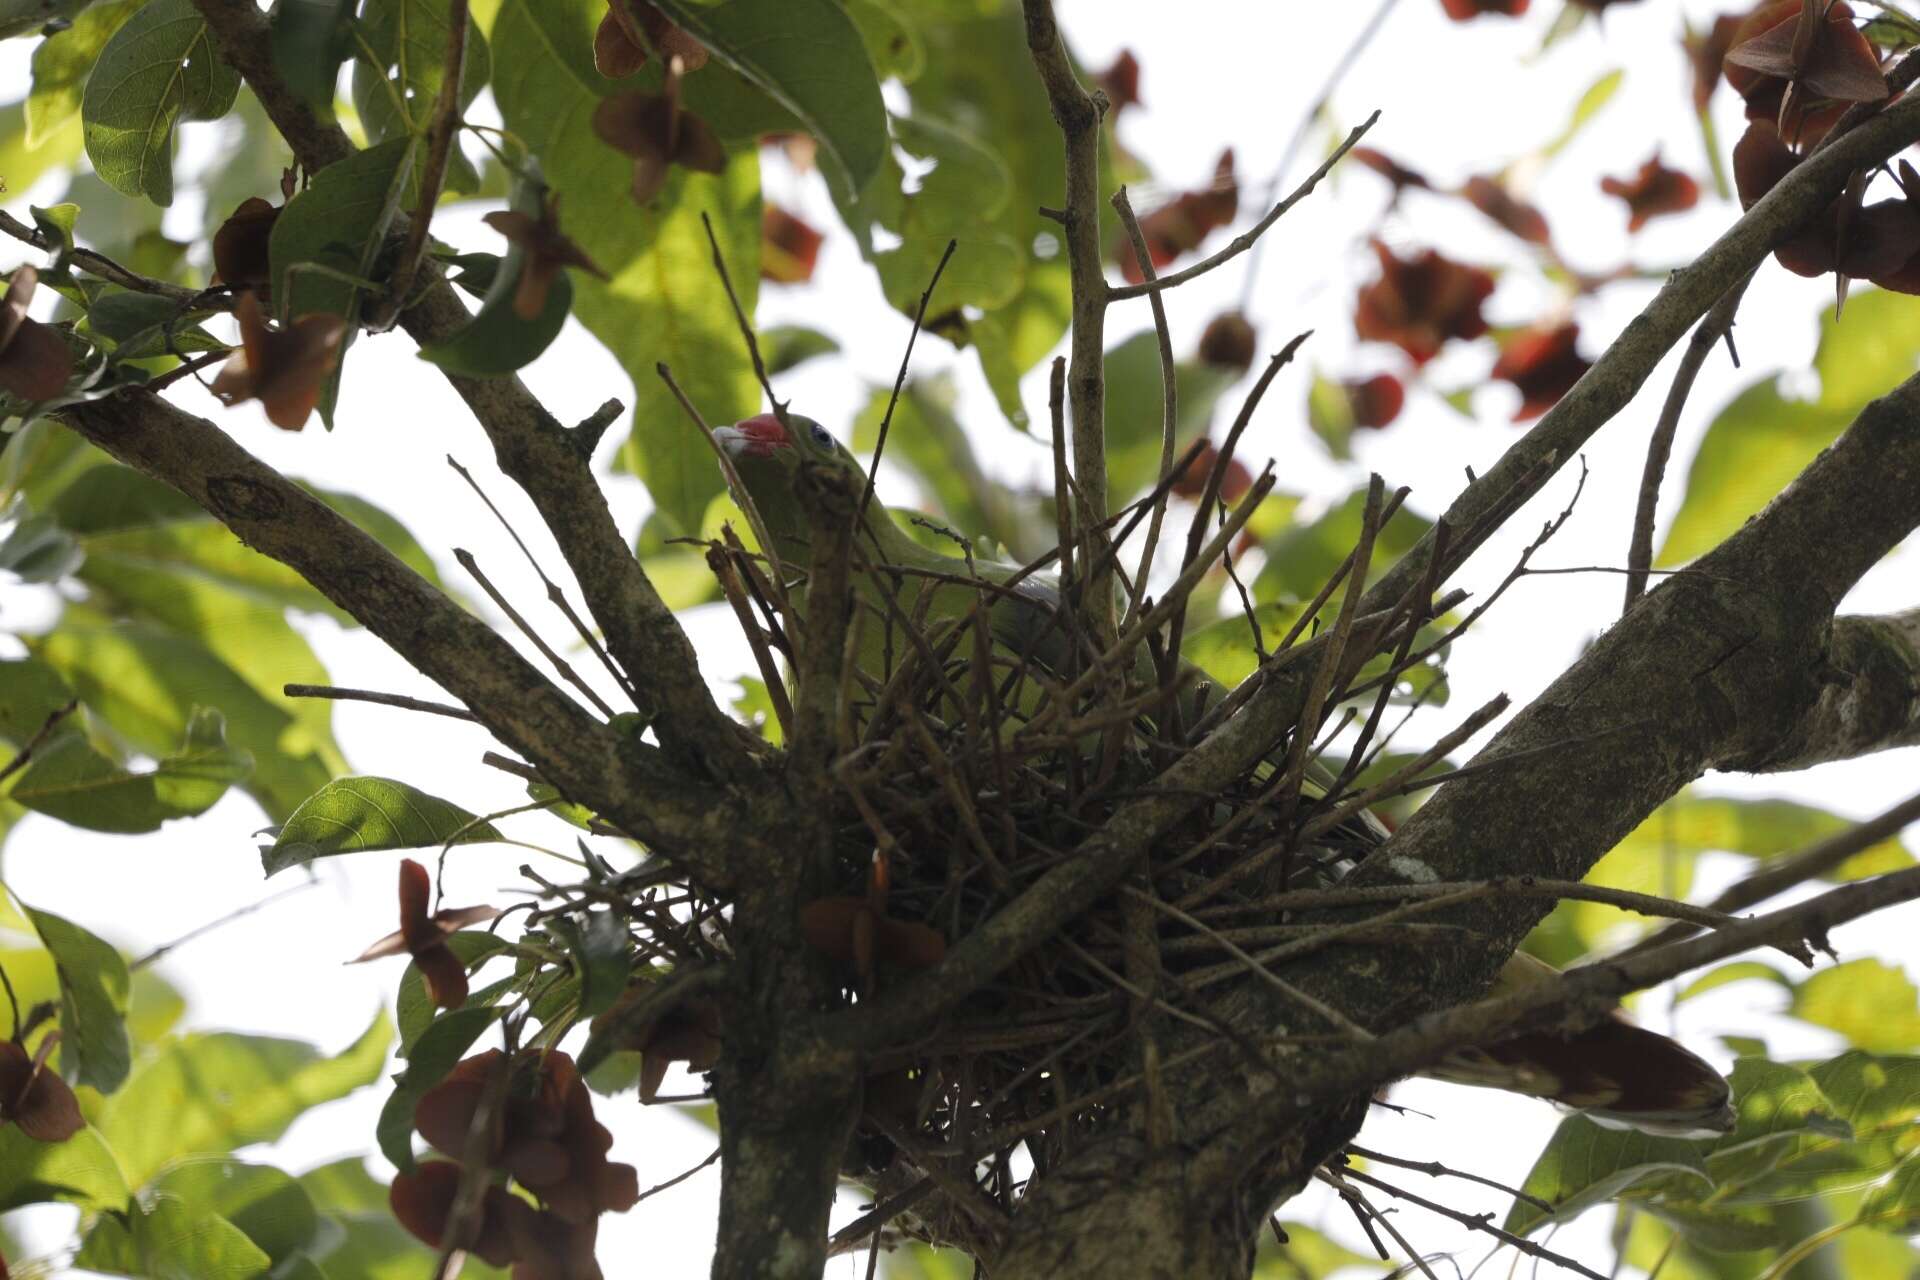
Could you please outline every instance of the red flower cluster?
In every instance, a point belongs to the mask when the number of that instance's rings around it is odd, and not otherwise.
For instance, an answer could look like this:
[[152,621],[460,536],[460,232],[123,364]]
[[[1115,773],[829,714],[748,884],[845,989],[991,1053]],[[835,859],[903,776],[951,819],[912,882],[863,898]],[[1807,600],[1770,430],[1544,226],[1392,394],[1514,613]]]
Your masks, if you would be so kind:
[[939,931],[927,925],[891,919],[887,911],[889,876],[886,858],[877,854],[870,867],[867,893],[863,896],[828,897],[808,902],[801,907],[801,932],[810,945],[838,962],[851,966],[862,979],[870,978],[878,961],[905,968],[930,968],[944,959],[946,940]]
[[228,357],[211,385],[212,393],[228,405],[258,399],[273,425],[289,431],[301,430],[318,403],[328,378],[338,361],[347,329],[344,317],[321,312],[306,314],[279,328],[270,327],[255,291],[242,292],[235,312],[242,339],[242,349]]
[[[613,1137],[593,1116],[590,1093],[567,1053],[522,1053],[510,1061],[497,1049],[464,1060],[415,1106],[414,1127],[436,1150],[459,1159],[467,1152],[475,1121],[497,1071],[511,1072],[504,1103],[485,1119],[483,1161],[491,1175],[506,1175],[541,1201],[538,1209],[494,1182],[485,1189],[473,1221],[464,1224],[457,1243],[496,1267],[513,1263],[513,1280],[602,1280],[593,1252],[600,1213],[625,1211],[639,1200],[635,1167],[606,1159]],[[462,1170],[453,1161],[429,1161],[395,1178],[390,1193],[391,1210],[408,1230],[435,1248],[447,1244]]]
[[1496,285],[1489,272],[1452,261],[1431,249],[1407,260],[1396,256],[1386,245],[1376,240],[1373,245],[1381,266],[1381,278],[1359,290],[1354,324],[1360,338],[1397,344],[1418,365],[1433,358],[1448,339],[1475,339],[1489,330],[1480,310]]
[[594,42],[595,68],[610,79],[619,79],[637,73],[649,59],[649,46],[665,59],[679,58],[685,71],[697,70],[708,62],[708,51],[696,40],[670,22],[654,5],[643,0],[609,0],[609,9],[597,29]]
[[653,1103],[669,1064],[675,1061],[685,1061],[693,1072],[708,1071],[718,1062],[722,1046],[722,1018],[717,1004],[701,996],[688,997],[656,1016],[624,1027],[619,1025],[631,1020],[631,1007],[652,997],[657,989],[651,982],[638,982],[628,987],[615,1004],[592,1021],[595,1035],[609,1027],[620,1026],[618,1042],[623,1049],[640,1052],[642,1060],[639,1089],[642,1102]]
[[[1213,184],[1206,189],[1183,193],[1168,204],[1140,218],[1140,227],[1156,272],[1199,246],[1212,231],[1231,224],[1238,212],[1238,190],[1233,151],[1229,148],[1218,157]],[[1115,246],[1114,254],[1127,281],[1137,284],[1144,279],[1129,242],[1123,237]]]
[[1512,383],[1522,394],[1522,403],[1512,421],[1519,422],[1537,417],[1549,409],[1578,382],[1592,363],[1575,350],[1579,327],[1572,323],[1523,331],[1507,340],[1492,371],[1492,377]]
[[1751,13],[1732,34],[1732,45],[1724,56],[1725,79],[1745,101],[1749,120],[1772,120],[1781,134],[1804,146],[1819,141],[1851,103],[1884,100],[1890,93],[1876,50],[1852,23],[1853,14],[1847,0],[1778,0]]
[[1444,10],[1451,19],[1457,22],[1464,22],[1483,14],[1499,14],[1511,16],[1523,15],[1528,10],[1529,0],[1441,0]]
[[215,269],[213,282],[241,288],[253,288],[268,296],[271,276],[269,246],[271,232],[284,207],[295,192],[295,175],[292,169],[283,170],[280,187],[284,204],[276,206],[266,199],[256,196],[245,199],[215,232],[211,246]]
[[1699,188],[1694,179],[1682,172],[1663,166],[1657,151],[1631,179],[1602,178],[1602,191],[1625,201],[1629,212],[1629,231],[1639,231],[1651,218],[1692,209],[1699,199]]
[[408,858],[399,864],[400,928],[372,944],[350,964],[407,952],[422,971],[435,1006],[452,1009],[464,1004],[468,991],[467,972],[458,957],[445,945],[447,937],[463,927],[493,919],[501,913],[491,906],[445,909],[428,915],[431,881],[424,866]]
[[[1786,269],[1810,278],[1834,271],[1844,278],[1865,278],[1882,287],[1905,293],[1920,293],[1920,175],[1904,160],[1898,169],[1903,193],[1900,197],[1864,204],[1865,182],[1858,177],[1822,214],[1777,248],[1774,256]],[[1801,162],[1768,120],[1754,120],[1734,150],[1734,178],[1743,207],[1750,207]]]

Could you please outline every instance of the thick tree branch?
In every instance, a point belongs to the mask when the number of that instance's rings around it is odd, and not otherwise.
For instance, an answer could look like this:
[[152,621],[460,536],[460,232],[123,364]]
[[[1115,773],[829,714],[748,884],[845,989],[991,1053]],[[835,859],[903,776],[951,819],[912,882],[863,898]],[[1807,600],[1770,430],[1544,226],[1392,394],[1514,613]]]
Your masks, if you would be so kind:
[[454,604],[374,540],[303,489],[252,456],[214,425],[141,390],[67,408],[59,416],[93,444],[120,461],[177,489],[225,524],[247,545],[291,567],[467,706],[502,742],[539,764],[542,774],[566,794],[712,883],[724,883],[728,873],[721,859],[742,845],[750,818],[742,803],[671,768],[657,751],[617,735],[570,700],[492,629]]
[[[500,468],[527,492],[555,537],[613,657],[655,705],[640,708],[654,719],[656,733],[668,754],[713,778],[724,777],[750,759],[745,731],[716,704],[700,674],[692,646],[620,533],[584,453],[518,378],[478,379],[447,375],[493,444]],[[336,124],[323,120],[287,89],[273,62],[266,18],[252,0],[194,0],[218,42],[222,57],[240,72],[304,167],[313,172],[353,152],[352,144]],[[403,327],[422,346],[444,339],[469,323],[468,310],[432,262],[423,262],[420,298],[400,317]],[[411,220],[397,218],[395,233],[407,234]]]
[[1837,619],[1827,654],[1826,682],[1818,699],[1791,733],[1771,752],[1745,760],[1740,767],[1751,772],[1796,770],[1920,742],[1920,609],[1889,616],[1853,616]]

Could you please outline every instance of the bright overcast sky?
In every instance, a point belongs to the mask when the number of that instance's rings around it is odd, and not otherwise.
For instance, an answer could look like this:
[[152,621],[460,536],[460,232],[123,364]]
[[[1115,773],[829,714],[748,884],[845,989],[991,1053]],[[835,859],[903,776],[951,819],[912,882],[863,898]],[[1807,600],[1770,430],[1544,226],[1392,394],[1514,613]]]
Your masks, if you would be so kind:
[[[1557,133],[1578,93],[1610,68],[1626,68],[1624,88],[1587,132],[1539,175],[1532,193],[1575,266],[1677,266],[1733,217],[1711,198],[1692,214],[1654,222],[1629,249],[1621,206],[1596,191],[1601,174],[1629,175],[1657,146],[1670,164],[1705,177],[1678,41],[1682,10],[1699,24],[1733,3],[1629,3],[1535,59],[1554,0],[1525,19],[1447,23],[1436,0],[1405,0],[1333,100],[1341,129],[1381,108],[1374,144],[1443,182],[1496,169]],[[1143,211],[1173,190],[1207,181],[1220,147],[1233,145],[1254,206],[1302,112],[1376,3],[1064,0],[1061,15],[1082,60],[1098,68],[1124,46],[1141,56],[1144,108],[1126,113],[1121,136],[1164,184],[1134,198]],[[1282,488],[1335,499],[1376,469],[1431,515],[1515,439],[1510,388],[1484,391],[1471,424],[1431,394],[1416,392],[1392,430],[1361,441],[1358,464],[1334,465],[1305,427],[1306,362],[1343,374],[1395,366],[1380,349],[1354,349],[1351,295],[1374,269],[1362,237],[1385,199],[1384,183],[1356,169],[1283,219],[1265,256],[1250,309],[1266,351],[1310,327],[1304,360],[1282,374],[1241,452],[1251,463],[1274,457]],[[443,459],[450,453],[472,469],[537,547],[532,511],[491,467],[484,440],[456,400],[399,335],[356,345],[335,431],[276,432],[251,405],[225,412],[189,384],[173,392],[283,470],[368,496],[405,520],[457,588],[477,597],[449,554],[464,546],[533,615],[538,584]],[[186,947],[162,969],[188,996],[190,1026],[298,1036],[337,1051],[356,1036],[399,978],[399,961],[345,969],[340,963],[393,926],[395,854],[324,862],[317,887]],[[266,819],[236,792],[205,816],[133,839],[94,835],[31,816],[15,831],[4,856],[7,883],[26,901],[82,921],[136,954],[283,886],[262,884],[252,835]],[[1500,690],[1523,706],[1619,613],[1620,578],[1595,574],[1529,579],[1454,657],[1454,702],[1414,731],[1427,740]],[[781,393],[841,433],[874,384],[890,381],[908,331],[843,233],[831,235],[813,288],[762,290],[761,323],[805,322],[839,336],[847,352],[788,374]],[[1376,1115],[1364,1144],[1417,1159],[1439,1157],[1517,1183],[1558,1119],[1544,1102],[1417,1082],[1394,1093],[1414,1113]],[[343,703],[334,724],[355,771],[399,777],[477,811],[514,804],[519,784],[479,764],[489,740],[476,726]],[[1827,285],[1767,269],[1749,295],[1739,336],[1745,374],[1714,358],[1697,386],[1666,488],[1665,513],[1677,505],[1693,443],[1714,409],[1759,375],[1806,364]],[[1644,442],[1669,375],[1664,368],[1636,402],[1594,440],[1587,491],[1569,528],[1540,558],[1540,565],[1621,565]],[[718,1180],[712,1170],[602,1226],[601,1250],[616,1275],[643,1245],[655,1275],[705,1274]],[[1904,796],[1915,770],[1911,750],[1790,778],[1706,780],[1727,793],[1790,796],[1863,818]],[[1777,1051],[1825,1057],[1838,1041],[1768,1014],[1778,996],[1741,984],[1684,1006],[1678,1029],[1692,1046],[1724,1063],[1718,1033],[1766,1034]],[[712,1136],[663,1108],[643,1113],[630,1095],[598,1105],[644,1187],[670,1178],[710,1153]],[[526,377],[562,420],[575,420],[628,387],[613,359],[573,326]],[[1002,422],[971,364],[932,340],[919,346],[918,372],[954,366],[963,388],[962,415],[998,475],[1035,476],[1045,452]],[[1512,262],[1512,240],[1448,202],[1411,199],[1381,232],[1396,247],[1437,244],[1468,261]],[[381,1087],[305,1117],[267,1159],[296,1171],[346,1153],[371,1151]],[[307,627],[336,683],[443,697],[370,636],[321,621]],[[449,863],[447,901],[509,903],[526,850],[480,846],[459,849]],[[1177,351],[1190,351],[1205,320],[1238,299],[1246,277],[1236,264],[1175,293],[1169,304]],[[1572,466],[1464,574],[1459,584],[1483,592],[1571,492]],[[729,622],[707,609],[692,622],[705,670],[724,696],[750,663]],[[1575,306],[1592,356],[1652,294],[1635,284]],[[1849,603],[1862,612],[1913,606],[1913,555],[1906,551],[1878,567]],[[1394,1219],[1424,1251],[1456,1250],[1467,1267],[1486,1252],[1483,1238],[1411,1208]],[[767,194],[825,228],[835,223],[820,180],[767,166]],[[1552,299],[1534,277],[1512,272],[1488,307],[1495,324],[1530,322]],[[1898,955],[1911,912],[1838,931],[1841,956]],[[1366,1249],[1344,1208],[1309,1195],[1284,1211]],[[1472,349],[1436,360],[1429,378],[1447,390],[1484,378],[1491,352]],[[1605,1257],[1605,1215],[1593,1214],[1552,1242],[1577,1257]],[[436,233],[474,249],[498,247],[473,208],[437,219]],[[0,586],[0,618],[17,630],[47,618],[39,593]],[[633,480],[607,482],[623,526],[636,530],[647,500]],[[24,87],[30,41],[0,45],[0,86]],[[1505,1213],[1505,1198],[1448,1183],[1438,1193],[1461,1209]],[[187,167],[217,158],[218,126],[189,127]],[[526,841],[571,844],[555,823],[523,817],[506,825]],[[1110,317],[1113,341],[1150,322],[1139,303]],[[183,238],[197,232],[200,210],[183,199],[168,227]],[[46,185],[7,196],[13,211],[58,195]],[[1721,138],[1738,137],[1737,104],[1723,90]],[[1728,859],[1703,863],[1702,881],[1722,882],[1738,868]],[[1655,994],[1642,1013],[1667,1030],[1666,1002]],[[830,1275],[863,1276],[863,1257],[833,1263]],[[1324,145],[1317,133],[1296,171],[1310,167]],[[1044,407],[1044,386],[1029,380],[1029,410]]]

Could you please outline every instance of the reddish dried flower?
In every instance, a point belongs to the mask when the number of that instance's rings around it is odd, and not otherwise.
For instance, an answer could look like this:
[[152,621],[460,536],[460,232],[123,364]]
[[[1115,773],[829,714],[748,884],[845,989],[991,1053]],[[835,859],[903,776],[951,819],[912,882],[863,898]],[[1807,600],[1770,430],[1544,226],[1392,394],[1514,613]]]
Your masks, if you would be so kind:
[[1637,231],[1654,217],[1685,211],[1694,207],[1699,199],[1699,186],[1689,175],[1662,165],[1658,151],[1643,164],[1635,176],[1629,179],[1603,178],[1600,185],[1604,192],[1622,199],[1629,209],[1629,231]]
[[1487,333],[1488,326],[1480,309],[1495,287],[1491,273],[1452,261],[1430,249],[1411,259],[1397,258],[1382,242],[1373,242],[1381,267],[1380,279],[1360,290],[1356,303],[1355,328],[1360,338],[1397,344],[1417,365],[1432,359],[1448,339],[1472,339]]
[[763,279],[782,284],[801,284],[811,279],[824,238],[823,234],[801,219],[769,201],[763,205],[762,222],[761,274]]
[[1722,77],[1725,54],[1732,46],[1744,19],[1741,14],[1722,14],[1703,32],[1688,31],[1683,38],[1683,47],[1689,59],[1693,74],[1693,99],[1697,111],[1704,111]]
[[1383,429],[1396,419],[1404,405],[1405,393],[1402,382],[1391,374],[1382,373],[1369,378],[1342,383],[1356,429]]
[[1198,356],[1202,362],[1216,367],[1241,371],[1248,369],[1253,361],[1257,342],[1257,333],[1243,312],[1232,310],[1217,315],[1206,326],[1198,345]]
[[1130,49],[1123,49],[1109,68],[1094,77],[1095,82],[1109,99],[1110,118],[1116,117],[1124,108],[1141,104],[1139,89],[1141,71],[1139,61]]
[[516,1199],[517,1208],[509,1220],[517,1258],[511,1274],[513,1280],[604,1280],[595,1255],[598,1218],[589,1218],[582,1222],[572,1222],[550,1211],[538,1211]]
[[46,1067],[48,1058],[59,1037],[51,1031],[42,1038],[36,1053],[30,1056],[22,1045],[13,1041],[0,1041],[0,1125],[13,1123],[31,1140],[53,1143],[64,1142],[85,1126],[73,1091],[59,1075]]
[[325,383],[337,362],[347,326],[342,316],[320,313],[304,315],[282,329],[270,328],[254,291],[242,292],[236,310],[243,348],[229,356],[210,388],[227,406],[258,398],[272,424],[286,430],[299,431],[317,405]]
[[1517,17],[1527,12],[1529,0],[1442,0],[1443,7],[1448,16],[1456,22],[1464,22],[1483,14],[1498,14]]
[[517,210],[502,210],[487,214],[482,220],[524,251],[524,265],[514,301],[514,311],[521,319],[531,321],[544,311],[553,280],[563,267],[575,267],[606,281],[608,275],[570,238],[560,230],[558,220],[559,195],[556,191],[545,198],[538,218]]
[[886,900],[889,881],[886,858],[877,855],[870,867],[867,895],[860,897],[829,897],[808,902],[801,907],[801,931],[809,945],[841,963],[850,965],[864,979],[872,975],[877,961],[904,968],[930,968],[945,958],[945,938],[939,931],[927,925],[894,920],[887,915]]
[[1532,205],[1515,197],[1501,183],[1483,176],[1469,178],[1460,193],[1481,212],[1515,236],[1532,244],[1547,245],[1551,237],[1543,215]]
[[[1775,250],[1775,259],[1793,273],[1813,278],[1834,271],[1844,278],[1865,278],[1899,292],[1915,292],[1920,280],[1909,278],[1908,266],[1920,251],[1920,213],[1911,195],[1864,205],[1864,178],[1858,175],[1841,196]],[[1744,208],[1750,207],[1800,162],[1768,120],[1755,120],[1733,149],[1734,182]],[[1920,177],[1916,177],[1912,191],[1920,194]]]
[[1523,331],[1507,341],[1492,371],[1492,377],[1510,382],[1522,393],[1522,403],[1513,420],[1517,422],[1537,417],[1552,407],[1580,378],[1593,363],[1575,351],[1578,329],[1577,324],[1567,323],[1557,326]]
[[1748,119],[1774,119],[1782,134],[1805,146],[1817,142],[1850,103],[1883,100],[1890,93],[1875,49],[1855,27],[1847,0],[1780,0],[1756,10],[1739,25],[1723,63],[1725,78],[1746,102]]
[[697,996],[689,997],[645,1021],[633,1021],[631,1007],[654,997],[658,989],[650,982],[637,982],[630,986],[613,1006],[592,1021],[596,1035],[609,1026],[619,1026],[620,1047],[642,1053],[642,1064],[639,1089],[643,1102],[653,1102],[670,1062],[684,1060],[692,1071],[707,1071],[717,1063],[722,1047],[720,1010],[711,1000]]
[[19,399],[32,403],[50,400],[62,392],[72,372],[72,353],[56,329],[30,318],[27,313],[37,285],[37,270],[24,264],[14,271],[4,297],[0,299],[0,389]]
[[1431,189],[1431,184],[1422,174],[1407,167],[1376,149],[1365,147],[1355,147],[1349,153],[1349,158],[1369,168],[1388,180],[1397,192],[1408,188]]
[[[503,1069],[518,1070],[487,1146],[488,1167],[508,1173],[556,1214],[572,1222],[587,1222],[600,1212],[622,1212],[638,1200],[637,1174],[632,1165],[607,1160],[613,1137],[593,1116],[591,1097],[569,1054],[551,1050],[543,1055],[526,1054]],[[416,1104],[413,1126],[433,1147],[447,1154],[463,1153],[492,1072],[503,1068],[501,1052],[495,1049],[463,1060]]]
[[[412,1172],[397,1174],[389,1190],[390,1210],[403,1227],[432,1248],[444,1248],[461,1176],[461,1165],[437,1160],[420,1163]],[[495,1268],[507,1266],[517,1255],[509,1224],[516,1208],[530,1208],[499,1186],[488,1186],[483,1194],[477,1221],[464,1239],[454,1242]]]
[[[1209,188],[1182,194],[1168,204],[1140,218],[1140,228],[1148,249],[1148,257],[1157,271],[1200,245],[1211,232],[1232,222],[1238,212],[1238,187],[1231,148],[1223,151],[1216,164],[1214,180]],[[1124,277],[1134,284],[1144,279],[1130,242],[1123,237],[1114,250]]]
[[[456,1009],[467,999],[468,983],[464,965],[445,944],[447,937],[463,927],[493,919],[501,913],[490,905],[443,910],[428,915],[431,881],[424,866],[408,858],[400,863],[398,885],[400,928],[370,946],[350,964],[407,952],[422,971],[435,1006]],[[460,1154],[457,1148],[448,1154]]]
[[592,114],[593,131],[611,147],[634,158],[633,199],[645,205],[659,193],[674,165],[711,174],[725,170],[725,151],[711,127],[698,116],[681,108],[679,101],[679,75],[669,73],[662,93],[628,92],[603,99]]
[[283,208],[257,196],[244,200],[222,224],[213,237],[214,283],[267,290],[271,277],[269,245],[271,231]]
[[637,73],[649,60],[649,44],[665,59],[680,58],[685,71],[698,70],[706,64],[709,52],[698,41],[670,22],[654,5],[643,0],[608,0],[609,8],[595,33],[594,56],[596,69],[609,79],[619,79]]
[[[1180,496],[1195,499],[1203,497],[1209,476],[1219,460],[1218,448],[1209,442],[1174,481],[1171,491]],[[1220,499],[1230,504],[1237,502],[1253,485],[1253,475],[1237,458],[1228,459],[1218,493]]]

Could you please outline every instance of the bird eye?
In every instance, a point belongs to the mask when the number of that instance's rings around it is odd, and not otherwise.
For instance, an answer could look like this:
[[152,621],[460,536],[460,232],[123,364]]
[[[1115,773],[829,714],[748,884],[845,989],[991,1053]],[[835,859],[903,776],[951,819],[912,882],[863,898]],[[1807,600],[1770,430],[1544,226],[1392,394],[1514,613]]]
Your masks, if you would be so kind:
[[833,438],[824,426],[816,424],[812,427],[812,437],[815,444],[824,449],[830,449],[833,444]]

